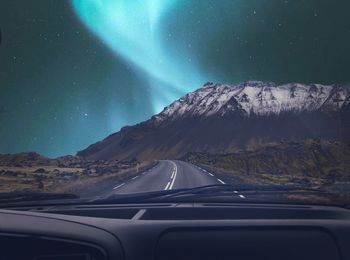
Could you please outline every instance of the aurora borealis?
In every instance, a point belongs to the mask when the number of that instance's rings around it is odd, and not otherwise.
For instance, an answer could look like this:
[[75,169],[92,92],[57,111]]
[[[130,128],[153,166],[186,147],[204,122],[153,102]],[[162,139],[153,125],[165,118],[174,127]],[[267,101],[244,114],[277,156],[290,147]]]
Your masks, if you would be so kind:
[[280,83],[290,82],[341,83],[350,82],[350,2],[346,0],[335,1],[319,0],[146,0],[77,0],[68,1],[42,0],[33,1],[5,0],[0,2],[0,24],[2,35],[0,50],[0,153],[11,153],[25,151],[35,151],[51,157],[74,153],[118,130],[125,125],[133,124],[145,120],[182,95],[199,87],[207,81],[230,83],[235,83],[251,79],[273,81]]
[[205,75],[199,75],[195,67],[182,57],[168,53],[163,45],[161,32],[159,26],[164,14],[180,1],[172,0],[133,0],[135,1],[123,0],[118,1],[112,0],[97,1],[75,0],[72,1],[74,9],[82,20],[106,45],[112,49],[115,54],[138,68],[149,77],[149,85],[151,94],[153,110],[155,113],[168,104],[190,89],[194,86],[198,87],[205,79]]

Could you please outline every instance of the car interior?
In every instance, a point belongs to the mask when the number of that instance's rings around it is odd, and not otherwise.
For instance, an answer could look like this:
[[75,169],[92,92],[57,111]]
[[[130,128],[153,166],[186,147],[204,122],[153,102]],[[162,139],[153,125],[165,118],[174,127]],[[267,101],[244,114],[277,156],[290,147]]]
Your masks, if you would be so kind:
[[327,260],[332,259],[350,259],[350,234],[349,210],[335,207],[304,205],[243,204],[201,203],[151,203],[153,204],[111,205],[89,205],[55,206],[43,205],[35,207],[18,207],[0,211],[1,245],[1,259],[110,259],[199,259],[267,259],[271,260],[284,259]]
[[0,260],[350,260],[350,0],[0,0]]

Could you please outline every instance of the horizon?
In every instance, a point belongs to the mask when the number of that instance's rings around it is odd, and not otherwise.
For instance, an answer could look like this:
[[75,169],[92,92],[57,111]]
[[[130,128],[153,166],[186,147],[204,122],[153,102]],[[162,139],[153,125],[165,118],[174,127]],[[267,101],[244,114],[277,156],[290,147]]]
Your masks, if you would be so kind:
[[[288,86],[296,84],[310,87],[310,86],[314,85],[332,87],[340,86],[343,84],[335,84],[327,85],[315,83],[308,84],[304,83],[284,83],[280,85],[274,82],[268,81],[251,80],[247,80],[236,84],[229,84],[209,82],[204,83],[201,87],[191,92],[186,93],[185,95],[171,102],[169,105],[165,106],[163,110],[151,116],[140,122],[138,122],[132,125],[126,125],[122,126],[119,130],[117,130],[110,134],[96,141],[89,144],[85,147],[70,154],[63,154],[55,157],[51,157],[43,154],[37,151],[23,151],[12,153],[0,153],[2,155],[11,154],[9,155],[16,154],[25,154],[34,153],[47,158],[52,159],[57,159],[61,157],[70,156],[77,156],[77,154],[83,150],[87,149],[91,145],[93,145],[98,142],[104,140],[110,136],[121,131],[125,127],[133,127],[141,123],[151,120],[155,116],[162,114],[168,108],[177,101],[181,100],[185,96],[190,93],[194,93],[206,87],[211,86],[239,87],[251,83],[260,83],[265,84],[263,83],[273,84],[273,87],[279,87]],[[259,116],[270,116],[270,114],[263,114]],[[253,85],[249,87],[255,87],[259,88],[260,86]]]
[[51,157],[74,153],[128,125],[139,123],[159,112],[166,106],[187,93],[195,90],[206,82],[229,82],[233,84],[254,79],[279,83],[304,82],[308,84],[349,84],[348,65],[350,61],[350,21],[347,12],[350,3],[344,1],[336,4],[314,0],[301,4],[291,1],[272,1],[251,0],[248,5],[245,0],[231,1],[178,1],[174,0],[158,1],[105,1],[104,5],[96,6],[93,1],[40,1],[13,6],[13,0],[1,1],[0,13],[2,40],[0,47],[3,54],[0,65],[0,153],[32,151]]

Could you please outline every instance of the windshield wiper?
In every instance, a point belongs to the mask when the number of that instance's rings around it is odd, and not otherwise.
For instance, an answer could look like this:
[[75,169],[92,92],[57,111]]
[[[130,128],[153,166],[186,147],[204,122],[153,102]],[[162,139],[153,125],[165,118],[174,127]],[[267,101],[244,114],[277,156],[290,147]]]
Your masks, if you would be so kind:
[[[235,186],[226,184],[226,185],[219,184],[217,185],[211,185],[192,188],[171,190],[151,192],[135,194],[114,194],[104,198],[95,199],[89,202],[96,203],[127,203],[150,202],[178,202],[189,201],[194,202],[204,200],[216,200],[216,199],[233,201],[242,199],[242,194],[261,195],[268,194],[272,195],[294,193],[292,194],[301,193],[307,193],[328,194],[321,190],[304,188],[295,186],[281,185],[240,185]],[[241,197],[237,196],[241,194]]]
[[176,189],[172,190],[166,190],[147,192],[142,193],[124,194],[114,194],[101,198],[100,196],[99,198],[90,200],[90,203],[105,204],[112,203],[127,203],[144,202],[148,200],[160,199],[165,198],[169,198],[184,193],[191,194],[203,192],[207,192],[210,190],[214,191],[223,189],[223,187],[228,187],[231,185],[223,185],[214,185],[204,186],[193,188]]
[[[24,205],[38,205],[85,204],[119,204],[152,203],[167,203],[190,202],[223,202],[227,203],[236,202],[242,203],[247,202],[268,203],[279,202],[290,202],[286,195],[300,195],[307,196],[312,195],[323,196],[330,196],[336,198],[334,194],[322,190],[312,189],[294,185],[227,185],[218,184],[214,185],[202,186],[200,187],[157,191],[141,193],[125,194],[113,194],[105,197],[89,198],[80,199],[76,194],[61,193],[25,192],[0,193],[0,207]],[[314,196],[307,202],[314,202]],[[339,205],[344,205],[344,203],[339,203]]]
[[55,193],[35,192],[11,192],[7,193],[0,193],[0,205],[3,204],[7,204],[21,202],[32,202],[39,201],[52,200],[73,199],[77,199],[80,197],[76,195],[68,193]]

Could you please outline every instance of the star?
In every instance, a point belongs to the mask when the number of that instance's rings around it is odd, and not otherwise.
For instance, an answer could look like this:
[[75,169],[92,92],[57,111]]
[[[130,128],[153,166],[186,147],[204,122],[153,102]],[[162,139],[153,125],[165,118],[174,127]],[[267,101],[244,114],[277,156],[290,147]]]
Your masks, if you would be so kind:
[[[0,117],[6,130],[1,132],[0,152],[17,152],[34,149],[45,155],[53,156],[73,153],[125,125],[137,123],[148,119],[160,109],[199,87],[208,81],[228,83],[237,83],[250,79],[260,79],[279,83],[296,82],[315,82],[323,84],[335,84],[350,81],[349,75],[350,17],[346,15],[348,1],[329,1],[320,5],[319,0],[296,1],[286,0],[275,1],[247,0],[200,1],[196,0],[132,0],[128,1],[104,0],[101,6],[98,1],[72,0],[68,3],[47,1],[36,3],[25,1],[19,6],[7,0],[9,8],[0,8],[0,16],[4,18],[1,27],[2,36],[0,65]],[[30,123],[30,131],[18,127],[19,122]],[[27,145],[35,135],[39,139],[34,146]],[[51,135],[55,137],[49,147],[45,141]],[[58,122],[67,125],[64,129],[57,128]],[[1,109],[5,105],[9,112],[5,113]],[[15,139],[21,135],[26,142]],[[58,140],[69,140],[66,144]],[[87,123],[91,124],[92,128],[87,128]]]

